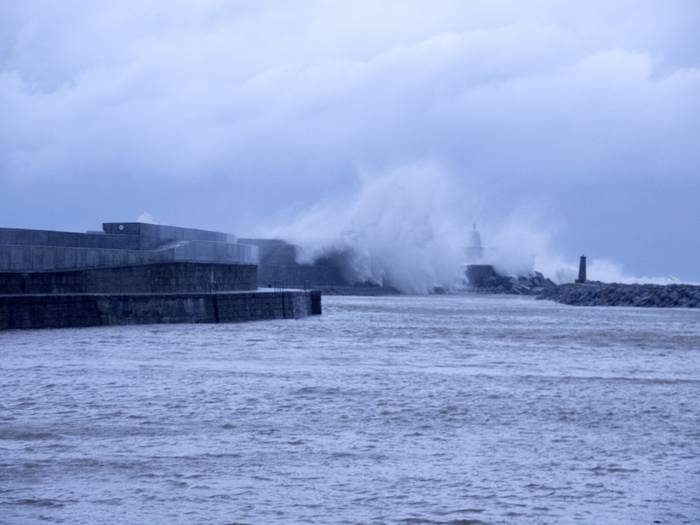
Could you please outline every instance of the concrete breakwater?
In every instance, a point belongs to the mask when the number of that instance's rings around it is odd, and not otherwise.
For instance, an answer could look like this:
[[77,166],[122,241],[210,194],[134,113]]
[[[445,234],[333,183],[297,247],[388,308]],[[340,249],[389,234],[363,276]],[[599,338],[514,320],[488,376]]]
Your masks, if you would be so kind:
[[565,284],[545,289],[537,298],[551,300],[564,304],[580,306],[624,306],[647,307],[677,307],[700,308],[700,286],[683,284],[664,285],[587,282],[583,284]]
[[226,323],[258,320],[297,318],[321,313],[321,293],[317,291],[292,290],[278,286],[263,290],[258,289],[258,247],[241,243],[233,234],[198,229],[140,223],[103,223],[102,230],[86,233],[0,228],[0,329],[29,329],[131,324],[175,323]]
[[93,268],[80,270],[28,272],[0,272],[0,294],[31,294],[112,293],[182,293],[224,291],[257,290],[256,265],[249,265],[210,263],[174,262],[119,267]]
[[247,292],[145,294],[40,294],[0,295],[0,329],[23,329],[76,327],[133,324],[175,323],[230,323],[261,320],[298,318],[321,314],[321,293],[317,291],[285,290]]

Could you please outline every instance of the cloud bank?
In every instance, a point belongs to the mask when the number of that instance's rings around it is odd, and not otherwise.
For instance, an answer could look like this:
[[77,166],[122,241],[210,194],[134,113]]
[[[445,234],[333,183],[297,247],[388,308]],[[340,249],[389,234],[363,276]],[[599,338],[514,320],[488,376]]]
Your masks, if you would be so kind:
[[[103,217],[84,217],[86,211],[127,218],[147,209],[162,221],[225,229],[244,234],[257,226],[273,227],[306,215],[306,210],[339,200],[362,202],[373,178],[401,172],[407,166],[439,165],[451,180],[444,190],[467,203],[468,216],[449,219],[461,225],[476,220],[494,230],[517,213],[542,213],[568,258],[585,249],[621,261],[637,271],[679,273],[698,279],[686,255],[700,256],[699,212],[690,205],[700,192],[700,44],[695,34],[700,20],[700,4],[693,1],[557,1],[325,2],[129,0],[108,6],[83,0],[55,2],[28,0],[0,6],[0,169],[2,220],[30,225],[91,227]],[[642,233],[660,254],[649,255],[633,245]],[[37,195],[34,208],[15,204],[21,195]],[[402,191],[408,203],[414,202],[411,176]],[[50,200],[59,191],[65,205],[59,209]],[[388,175],[399,187],[403,175]]]

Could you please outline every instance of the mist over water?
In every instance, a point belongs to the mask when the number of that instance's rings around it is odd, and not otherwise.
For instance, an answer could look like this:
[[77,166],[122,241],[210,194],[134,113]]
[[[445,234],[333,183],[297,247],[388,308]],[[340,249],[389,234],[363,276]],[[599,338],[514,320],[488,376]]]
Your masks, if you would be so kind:
[[171,325],[0,332],[0,524],[187,523],[459,524],[470,523],[697,523],[700,519],[700,324],[697,312],[683,309],[575,308],[523,298],[428,297],[324,298],[324,315],[300,320],[224,325]]

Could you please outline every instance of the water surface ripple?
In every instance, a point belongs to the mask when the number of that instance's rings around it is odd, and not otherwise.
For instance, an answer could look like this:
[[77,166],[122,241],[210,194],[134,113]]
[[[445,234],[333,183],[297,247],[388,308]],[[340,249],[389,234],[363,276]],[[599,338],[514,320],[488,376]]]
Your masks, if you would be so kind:
[[691,310],[567,307],[529,299],[437,296],[378,298],[324,298],[323,317],[232,325],[171,325],[0,332],[0,523],[216,523],[454,524],[491,523],[700,523],[700,312]]

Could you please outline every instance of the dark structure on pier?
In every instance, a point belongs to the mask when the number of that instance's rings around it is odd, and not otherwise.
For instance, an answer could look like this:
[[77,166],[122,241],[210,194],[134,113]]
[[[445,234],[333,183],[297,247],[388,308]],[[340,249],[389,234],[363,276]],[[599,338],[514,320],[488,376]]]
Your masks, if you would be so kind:
[[535,295],[542,293],[546,289],[555,286],[554,282],[544,276],[539,272],[532,271],[525,275],[505,275],[498,272],[492,263],[491,265],[485,256],[486,252],[482,244],[481,236],[475,224],[470,234],[470,243],[465,252],[467,263],[464,267],[464,272],[467,282],[467,289],[473,292],[492,294]]
[[329,256],[321,257],[312,263],[303,264],[298,262],[300,250],[298,246],[279,239],[244,238],[240,242],[257,248],[259,254],[258,269],[258,285],[262,287],[325,288],[337,286],[342,287],[351,285],[344,276],[342,267],[343,257],[338,257]]
[[353,255],[346,251],[329,252],[308,263],[299,263],[301,247],[279,239],[245,238],[238,242],[257,247],[259,252],[258,273],[258,287],[273,287],[312,289],[321,290],[325,294],[350,295],[392,295],[400,293],[391,286],[368,282],[358,282],[352,277],[353,273],[349,266]]
[[586,283],[587,279],[587,263],[586,256],[582,255],[580,258],[578,276],[576,283],[582,284]]

